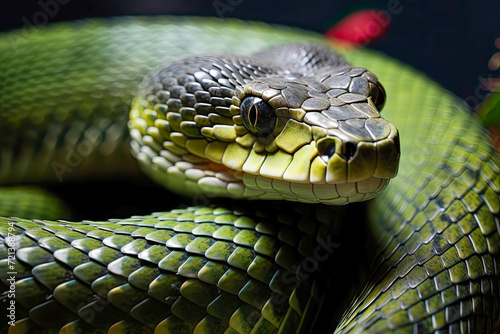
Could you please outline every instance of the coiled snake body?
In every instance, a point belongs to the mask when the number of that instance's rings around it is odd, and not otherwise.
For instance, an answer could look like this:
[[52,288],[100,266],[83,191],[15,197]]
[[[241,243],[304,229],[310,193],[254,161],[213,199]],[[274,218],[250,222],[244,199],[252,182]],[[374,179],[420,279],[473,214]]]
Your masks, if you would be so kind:
[[[131,149],[142,170],[170,190],[214,202],[208,206],[196,206],[102,222],[74,222],[1,217],[1,278],[6,292],[1,297],[6,306],[15,300],[15,326],[9,326],[9,332],[71,332],[246,333],[283,333],[317,331],[314,327],[343,303],[326,294],[326,290],[349,290],[328,276],[345,276],[350,269],[335,262],[335,252],[344,242],[362,248],[357,237],[338,240],[338,226],[360,224],[374,245],[371,268],[336,328],[337,333],[416,332],[491,333],[498,311],[497,253],[500,242],[498,217],[500,180],[498,161],[480,125],[459,100],[421,74],[385,56],[361,50],[344,54],[354,67],[335,54],[315,34],[258,24],[164,18],[144,19],[136,18],[54,25],[29,35],[4,35],[0,40],[0,144],[0,181],[4,184],[77,179],[94,175],[131,174],[135,168],[128,154],[130,128]],[[0,198],[3,215],[20,215],[54,219],[57,200],[22,194],[8,187]],[[351,213],[332,206],[372,199],[367,206],[367,222],[353,221]],[[401,134],[401,159],[396,177],[400,149],[397,128],[378,115],[383,105],[384,117],[395,123]],[[259,199],[257,207],[247,203],[214,198]],[[144,81],[137,96],[135,88],[149,70],[155,69]],[[310,43],[282,45],[260,52],[266,46],[305,41]],[[288,206],[273,199],[307,203]],[[198,54],[226,52],[233,55],[192,56]]]

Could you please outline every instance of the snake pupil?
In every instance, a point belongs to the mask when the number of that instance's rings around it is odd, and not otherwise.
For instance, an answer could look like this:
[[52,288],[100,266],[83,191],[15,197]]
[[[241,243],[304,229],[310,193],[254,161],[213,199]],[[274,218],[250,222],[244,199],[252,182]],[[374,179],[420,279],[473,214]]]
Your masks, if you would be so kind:
[[248,119],[249,119],[251,125],[255,127],[257,126],[257,122],[258,112],[257,108],[255,104],[253,104],[250,108],[248,115]]

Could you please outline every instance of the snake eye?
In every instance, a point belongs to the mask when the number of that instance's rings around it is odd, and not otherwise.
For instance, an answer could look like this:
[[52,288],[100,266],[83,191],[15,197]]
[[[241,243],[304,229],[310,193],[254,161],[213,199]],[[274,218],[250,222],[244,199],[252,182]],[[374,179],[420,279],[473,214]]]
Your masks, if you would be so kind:
[[276,123],[276,114],[273,108],[267,103],[260,98],[252,96],[244,98],[240,106],[240,111],[243,121],[243,123],[248,130],[254,134],[260,136],[264,136],[272,132]]
[[373,94],[373,101],[377,108],[379,112],[381,111],[385,103],[386,97],[386,93],[384,88],[380,82],[379,82],[376,87],[375,90],[376,90]]

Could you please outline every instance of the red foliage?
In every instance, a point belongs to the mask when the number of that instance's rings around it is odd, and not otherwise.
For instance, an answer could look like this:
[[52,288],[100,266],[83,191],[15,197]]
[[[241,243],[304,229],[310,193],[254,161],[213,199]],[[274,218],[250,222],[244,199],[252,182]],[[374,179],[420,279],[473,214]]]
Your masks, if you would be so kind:
[[371,10],[363,10],[352,13],[339,22],[325,33],[325,36],[332,39],[345,42],[356,45],[365,45],[387,33],[391,19],[391,15],[389,12],[385,11],[370,9]]

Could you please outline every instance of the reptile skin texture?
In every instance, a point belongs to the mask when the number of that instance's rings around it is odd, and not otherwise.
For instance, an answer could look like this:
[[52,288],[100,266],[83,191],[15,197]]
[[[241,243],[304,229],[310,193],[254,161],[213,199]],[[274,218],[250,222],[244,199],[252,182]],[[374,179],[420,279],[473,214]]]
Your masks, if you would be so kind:
[[[352,268],[335,263],[336,250],[344,244],[363,249],[361,234],[368,235],[371,265],[366,275],[355,278],[360,283],[335,329],[335,333],[492,333],[498,313],[498,279],[500,167],[498,159],[478,119],[469,112],[462,101],[419,72],[387,56],[366,50],[341,51],[349,62],[373,72],[383,84],[388,96],[381,114],[399,129],[401,154],[398,174],[378,197],[367,203],[364,220],[348,206],[342,209],[320,204],[261,204],[257,208],[245,202],[217,202],[210,206],[192,206],[123,219],[94,222],[55,221],[64,215],[55,209],[59,201],[50,198],[46,205],[34,206],[1,190],[0,205],[10,207],[0,221],[0,278],[2,306],[9,302],[8,293],[12,287],[9,272],[15,271],[16,325],[9,328],[9,333],[274,333],[315,332],[314,324],[338,307],[346,301],[332,298],[327,291],[350,290],[327,275],[348,276]],[[127,131],[128,108],[145,73],[183,57],[208,52],[246,55],[273,45],[301,41],[327,43],[318,35],[286,28],[247,23],[162,18],[148,19],[123,19],[52,25],[29,36],[3,35],[0,39],[0,182],[4,185],[77,180],[91,176],[134,175],[139,172],[131,156]],[[68,150],[77,150],[85,142],[91,143],[80,161],[66,161]],[[341,226],[358,224],[359,233],[339,236]],[[33,207],[27,219],[18,218],[27,206]],[[346,261],[354,266],[357,260],[354,256]],[[13,245],[16,259],[8,258]]]

